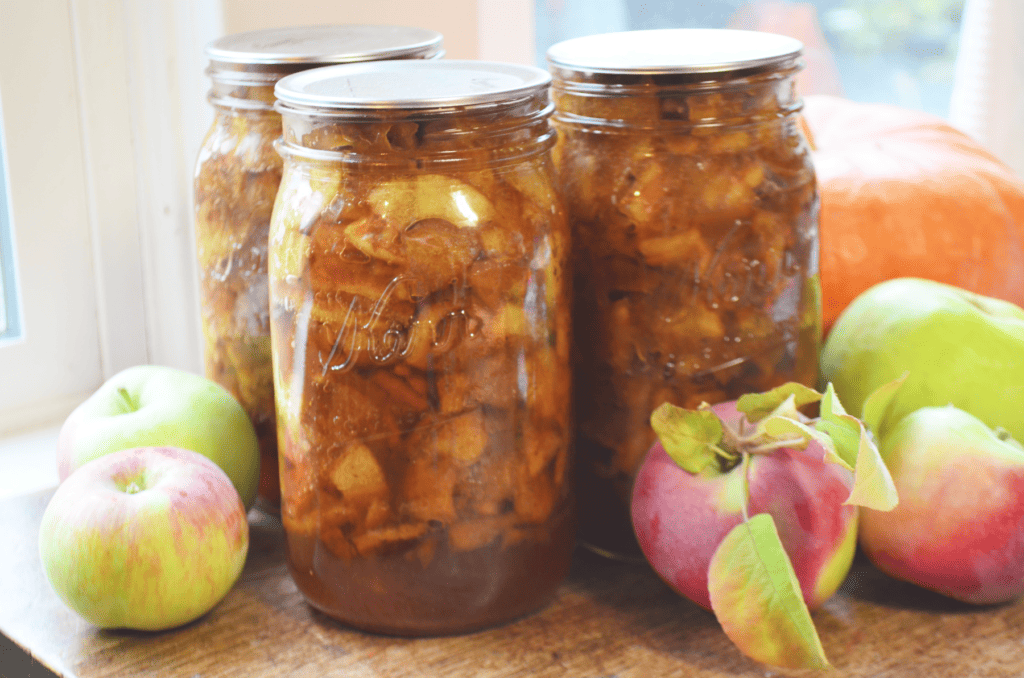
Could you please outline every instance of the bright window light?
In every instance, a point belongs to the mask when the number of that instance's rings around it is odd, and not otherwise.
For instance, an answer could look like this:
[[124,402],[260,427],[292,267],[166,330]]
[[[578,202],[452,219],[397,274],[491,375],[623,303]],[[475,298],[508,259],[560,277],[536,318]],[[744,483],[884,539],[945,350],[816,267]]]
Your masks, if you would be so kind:
[[0,345],[20,340],[22,336],[22,328],[15,259],[13,230],[10,209],[10,197],[3,130],[0,127]]
[[805,72],[799,77],[802,93],[838,94],[857,101],[888,103],[947,116],[952,88],[964,0],[699,0],[535,0],[537,63],[544,66],[544,52],[555,42],[588,34],[617,31],[665,28],[733,28],[780,33],[800,39],[805,45]]

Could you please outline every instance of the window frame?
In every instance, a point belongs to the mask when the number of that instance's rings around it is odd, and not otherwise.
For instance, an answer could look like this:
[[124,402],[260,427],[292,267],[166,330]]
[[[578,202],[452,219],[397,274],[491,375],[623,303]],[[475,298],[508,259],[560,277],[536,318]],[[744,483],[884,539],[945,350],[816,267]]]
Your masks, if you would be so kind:
[[[41,0],[37,3],[5,3],[4,16],[18,26],[0,44],[0,111],[4,121],[9,199],[9,214],[22,297],[22,332],[19,338],[0,347],[0,371],[6,388],[0,390],[0,431],[8,432],[46,422],[70,407],[78,397],[100,374],[94,287],[87,217],[85,175],[78,107],[69,6],[61,0]],[[41,44],[46,44],[47,56],[27,70],[24,57]]]
[[9,172],[7,166],[6,135],[0,125],[0,347],[19,341],[22,336],[22,304],[17,262],[15,253],[17,245],[11,220],[9,206],[11,201],[8,178]]
[[[6,36],[0,73],[0,110],[7,134],[11,216],[24,320],[22,338],[0,347],[0,371],[8,388],[0,391],[0,437],[58,423],[109,376],[132,364],[159,363],[201,373],[202,366],[191,196],[192,168],[212,113],[205,101],[202,47],[222,32],[221,0],[188,0],[150,5],[109,0],[41,0],[37,4],[3,0],[5,18],[20,28]],[[42,48],[47,53],[28,69],[25,57]]]

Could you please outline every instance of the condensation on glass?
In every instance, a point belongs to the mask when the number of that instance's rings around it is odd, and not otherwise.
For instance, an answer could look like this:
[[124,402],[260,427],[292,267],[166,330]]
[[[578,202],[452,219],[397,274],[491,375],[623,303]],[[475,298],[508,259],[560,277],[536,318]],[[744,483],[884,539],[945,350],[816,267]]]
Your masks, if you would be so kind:
[[815,387],[822,315],[818,274],[818,199],[809,150],[798,120],[801,103],[793,84],[800,65],[801,43],[781,36],[740,31],[677,29],[608,34],[568,40],[549,49],[559,142],[554,154],[574,241],[574,312],[576,417],[581,539],[597,551],[623,556],[638,554],[628,514],[633,475],[655,437],[648,421],[652,410],[665,401],[689,408],[730,399],[795,380]]
[[272,143],[281,136],[281,118],[273,108],[275,82],[287,75],[322,65],[388,59],[423,59],[441,57],[442,35],[420,28],[350,25],[271,29],[227,36],[210,44],[207,49],[212,87],[208,96],[216,115],[199,154],[194,177],[195,224],[206,376],[228,389],[238,399],[253,421],[260,443],[261,469],[258,493],[261,507],[276,512],[280,496],[271,357],[267,273],[267,231],[281,176],[282,162]]
[[409,636],[463,632],[513,619],[545,605],[567,572],[575,539],[570,462],[570,334],[567,223],[555,188],[547,72],[531,67],[468,61],[422,61],[340,66],[289,76],[276,86],[284,127],[284,175],[270,234],[270,299],[281,461],[282,513],[290,572],[311,605],[352,626]]

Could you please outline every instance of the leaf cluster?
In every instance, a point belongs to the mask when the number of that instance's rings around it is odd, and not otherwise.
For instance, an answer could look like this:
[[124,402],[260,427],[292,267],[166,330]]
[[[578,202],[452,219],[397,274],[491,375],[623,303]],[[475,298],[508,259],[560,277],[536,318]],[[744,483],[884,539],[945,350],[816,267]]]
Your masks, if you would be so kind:
[[[798,383],[788,383],[763,393],[744,395],[735,402],[740,418],[725,423],[706,402],[693,411],[665,403],[652,412],[651,425],[669,456],[683,469],[692,474],[726,473],[737,466],[747,475],[751,456],[789,450],[820,452],[823,462],[839,465],[853,473],[852,489],[844,503],[888,512],[898,504],[895,486],[870,431],[882,422],[889,405],[907,375],[878,389],[864,404],[864,422],[846,412],[830,383],[822,393]],[[829,664],[805,602],[793,566],[781,542],[772,515],[765,513],[749,517],[749,478],[744,478],[743,520],[721,541],[710,562],[708,582],[712,608],[726,633],[746,655],[765,663],[792,668],[827,668]],[[817,403],[818,415],[812,418],[801,411]]]

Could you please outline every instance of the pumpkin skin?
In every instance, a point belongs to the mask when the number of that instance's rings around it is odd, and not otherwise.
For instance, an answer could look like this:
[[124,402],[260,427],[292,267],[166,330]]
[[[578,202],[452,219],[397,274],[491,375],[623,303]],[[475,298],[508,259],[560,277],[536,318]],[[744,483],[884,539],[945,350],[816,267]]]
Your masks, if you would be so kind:
[[887,105],[858,103],[832,96],[805,95],[804,126],[812,144],[820,194],[820,266],[825,332],[853,299],[874,284],[896,277],[920,277],[950,284],[984,295],[999,298],[1024,306],[1024,180],[975,141],[934,115]]

